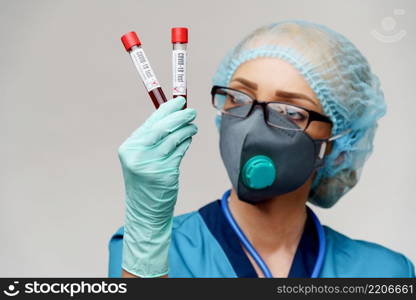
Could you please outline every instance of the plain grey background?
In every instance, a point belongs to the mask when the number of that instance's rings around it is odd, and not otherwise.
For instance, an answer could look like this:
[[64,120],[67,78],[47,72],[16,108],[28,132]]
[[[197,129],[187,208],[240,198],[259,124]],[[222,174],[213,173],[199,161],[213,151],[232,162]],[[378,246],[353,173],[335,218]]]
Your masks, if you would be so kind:
[[[171,79],[171,56],[170,29],[173,25],[190,27],[189,64],[189,105],[197,110],[198,133],[181,165],[180,189],[175,214],[188,212],[220,197],[225,189],[231,187],[218,151],[218,136],[214,123],[215,112],[210,103],[211,78],[225,52],[252,30],[267,23],[288,19],[303,19],[324,24],[342,33],[352,40],[368,59],[381,80],[388,105],[388,114],[381,120],[375,143],[375,150],[364,169],[361,182],[334,207],[328,210],[315,208],[323,223],[353,238],[369,240],[401,252],[416,262],[414,224],[416,205],[414,193],[416,154],[414,122],[416,108],[415,91],[415,1],[309,1],[305,0],[209,1],[44,1],[0,0],[0,240],[0,276],[106,276],[108,257],[107,246],[110,236],[124,222],[123,183],[116,149],[154,110],[130,60],[120,42],[120,35],[135,29],[142,40],[144,48],[166,93],[170,95]],[[388,44],[375,37],[372,30],[391,37],[405,29],[405,37]]]

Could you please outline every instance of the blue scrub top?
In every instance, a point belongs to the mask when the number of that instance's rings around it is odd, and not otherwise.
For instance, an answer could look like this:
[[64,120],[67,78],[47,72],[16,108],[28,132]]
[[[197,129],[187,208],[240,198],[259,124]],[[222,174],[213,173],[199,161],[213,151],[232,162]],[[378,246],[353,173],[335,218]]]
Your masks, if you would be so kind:
[[[221,209],[220,200],[216,200],[193,212],[174,217],[171,244],[169,250],[169,277],[259,277],[244,251],[237,236],[229,225]],[[351,239],[324,225],[326,244],[326,251],[323,266],[319,277],[415,277],[414,267],[411,261],[401,254],[374,243]],[[319,244],[317,232],[310,213],[308,213],[303,233],[300,240],[289,272],[288,277],[306,278],[311,276],[318,254]],[[120,227],[110,240],[109,245],[109,277],[121,277],[121,270],[123,239],[124,228]]]
[[[249,259],[244,251],[236,234],[227,221],[222,211],[220,200],[217,200],[199,209],[199,213],[208,229],[219,244],[238,277],[245,277],[254,278],[258,276]],[[303,232],[299,243],[289,272],[288,277],[294,277],[301,278],[310,277],[312,273],[318,253],[319,241],[315,226],[313,222],[312,216],[308,213]]]

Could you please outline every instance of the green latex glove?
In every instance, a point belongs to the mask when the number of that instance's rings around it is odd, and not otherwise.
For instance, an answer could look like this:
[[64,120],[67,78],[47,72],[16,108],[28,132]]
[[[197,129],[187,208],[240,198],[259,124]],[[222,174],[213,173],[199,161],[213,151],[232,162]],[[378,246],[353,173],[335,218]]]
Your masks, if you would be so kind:
[[122,268],[127,271],[137,276],[144,277],[159,277],[168,273],[168,251],[171,237],[173,213],[178,193],[179,165],[192,140],[192,136],[197,133],[197,127],[191,123],[196,118],[196,110],[189,108],[181,110],[185,102],[184,97],[177,97],[161,105],[119,148],[119,156],[122,168],[125,185],[126,196],[125,201],[126,207],[124,235]]

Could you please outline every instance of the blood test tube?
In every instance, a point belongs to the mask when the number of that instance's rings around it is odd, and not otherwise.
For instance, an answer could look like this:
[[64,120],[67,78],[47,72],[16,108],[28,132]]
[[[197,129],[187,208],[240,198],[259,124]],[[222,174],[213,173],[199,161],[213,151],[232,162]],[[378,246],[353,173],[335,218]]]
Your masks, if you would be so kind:
[[[188,29],[184,27],[176,27],[171,29],[171,39],[173,47],[172,56],[172,77],[173,81],[172,90],[172,94],[173,98],[180,96],[183,96],[186,100],[187,96],[187,82],[186,77],[187,55]],[[188,107],[187,106],[187,102],[185,102],[184,108]]]
[[166,97],[154,73],[142,47],[141,42],[138,37],[136,33],[132,31],[123,35],[121,38],[121,40],[126,50],[130,55],[132,60],[149,95],[156,109],[162,104],[167,101]]

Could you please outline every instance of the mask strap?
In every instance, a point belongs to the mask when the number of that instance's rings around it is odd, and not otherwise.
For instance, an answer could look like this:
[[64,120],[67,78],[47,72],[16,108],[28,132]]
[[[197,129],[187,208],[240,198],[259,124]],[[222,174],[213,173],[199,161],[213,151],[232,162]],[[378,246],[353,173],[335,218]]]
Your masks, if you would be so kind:
[[329,142],[337,139],[342,137],[343,136],[344,136],[353,130],[350,128],[348,129],[347,129],[337,135],[330,137],[327,141]]
[[327,141],[323,141],[321,145],[318,157],[322,160],[325,154],[325,153],[327,146]]
[[323,140],[320,149],[318,158],[322,160],[323,158],[324,157],[328,142],[330,142],[340,138],[345,135],[352,131],[352,129],[350,128],[336,135],[331,137],[326,140]]

